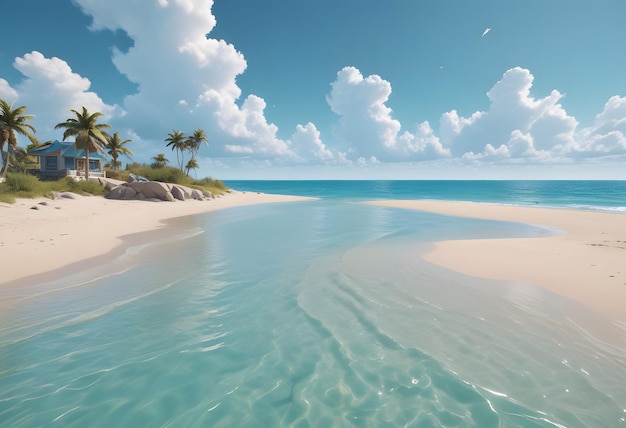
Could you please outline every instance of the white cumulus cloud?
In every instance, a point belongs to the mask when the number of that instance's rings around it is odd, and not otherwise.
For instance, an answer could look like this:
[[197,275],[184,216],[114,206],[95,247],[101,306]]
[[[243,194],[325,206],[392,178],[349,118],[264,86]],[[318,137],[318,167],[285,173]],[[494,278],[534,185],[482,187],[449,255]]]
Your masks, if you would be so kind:
[[211,10],[214,2],[207,0],[175,0],[152,2],[137,0],[112,0],[105,2],[94,0],[74,0],[88,14],[92,16],[94,29],[123,30],[133,39],[133,46],[126,52],[114,51],[113,61],[120,72],[138,85],[138,93],[125,97],[124,106],[127,113],[124,119],[124,126],[132,127],[144,138],[160,140],[173,128],[189,132],[197,128],[205,129],[212,138],[211,151],[224,156],[241,155],[285,159],[297,158],[288,141],[278,138],[278,126],[268,122],[264,114],[265,102],[261,97],[251,94],[241,101],[241,91],[235,80],[248,67],[244,56],[226,41],[210,38],[210,33],[217,24]]
[[339,121],[334,130],[335,137],[340,141],[345,152],[361,164],[367,159],[373,157],[379,161],[391,161],[416,159],[425,160],[449,155],[449,151],[442,147],[427,121],[416,126],[415,133],[404,131],[400,136],[401,126],[400,122],[392,117],[392,109],[386,105],[392,90],[390,83],[376,75],[364,77],[356,67],[346,67],[338,72],[337,78],[331,85],[331,91],[326,98],[331,110],[339,116]]
[[545,159],[548,152],[560,153],[564,147],[572,143],[577,125],[576,119],[568,115],[559,102],[563,95],[555,90],[544,98],[536,99],[531,96],[530,92],[534,78],[528,70],[517,67],[506,71],[502,78],[486,93],[491,103],[487,112],[475,112],[469,118],[460,117],[455,110],[443,114],[440,120],[440,132],[443,145],[451,150],[452,155],[473,159],[477,156],[484,157],[516,158],[520,157],[540,159]]
[[4,79],[0,78],[0,97],[10,104],[16,101],[18,97],[17,91],[10,86],[8,82]]
[[462,117],[455,108],[442,114],[437,125],[418,119],[413,123],[400,123],[389,104],[392,87],[390,82],[377,75],[364,76],[357,67],[345,67],[338,72],[326,97],[328,105],[337,118],[330,138],[312,122],[297,124],[290,136],[266,118],[266,101],[257,94],[243,94],[236,80],[249,67],[243,55],[229,42],[209,37],[217,22],[212,13],[213,0],[72,0],[93,19],[92,30],[124,31],[132,40],[132,45],[125,53],[114,48],[111,59],[119,71],[136,85],[137,90],[117,105],[108,104],[92,90],[89,78],[76,73],[64,59],[45,56],[35,51],[16,58],[13,65],[25,77],[13,86],[0,77],[0,98],[28,107],[28,112],[36,115],[34,124],[41,134],[59,135],[53,125],[71,116],[69,110],[83,107],[104,113],[104,120],[131,136],[148,158],[164,150],[164,137],[174,129],[189,133],[198,128],[204,129],[209,137],[210,156],[220,162],[238,159],[233,164],[256,166],[316,164],[359,166],[365,167],[394,162],[415,164],[443,159],[476,163],[550,163],[626,158],[626,97],[616,96],[610,98],[591,126],[580,129],[578,121],[563,107],[564,95],[556,89],[540,97],[532,93],[534,77],[529,70],[518,67],[507,70],[486,94],[489,101],[488,109]]
[[476,112],[467,118],[461,117],[454,110],[443,114],[440,120],[441,142],[457,157],[472,161],[499,159],[518,163],[523,160],[530,162],[571,162],[579,159],[626,155],[626,98],[615,96],[609,99],[592,127],[578,129],[578,121],[567,113],[560,103],[563,95],[555,89],[545,98],[534,99],[530,94],[534,77],[529,70],[517,67],[506,71],[501,79],[486,93],[491,102],[488,111]]
[[123,112],[119,106],[106,104],[95,92],[89,91],[91,83],[88,79],[74,72],[64,60],[55,57],[46,59],[40,52],[34,51],[14,60],[14,67],[20,71],[25,78],[13,88],[6,85],[10,94],[13,92],[17,102],[28,107],[28,113],[35,115],[34,124],[38,130],[38,135],[50,135],[55,125],[73,116],[71,109],[80,110],[83,105],[91,112],[99,111],[110,117],[122,116]]
[[603,111],[596,116],[594,126],[582,129],[577,135],[576,140],[563,149],[569,156],[582,158],[626,155],[626,97],[613,96],[607,102],[604,107]]
[[313,123],[309,122],[305,125],[298,124],[296,127],[296,132],[292,135],[291,140],[293,148],[296,152],[303,160],[308,160],[319,161],[323,163],[329,163],[335,160],[335,156],[332,151],[327,148],[320,138],[320,132]]

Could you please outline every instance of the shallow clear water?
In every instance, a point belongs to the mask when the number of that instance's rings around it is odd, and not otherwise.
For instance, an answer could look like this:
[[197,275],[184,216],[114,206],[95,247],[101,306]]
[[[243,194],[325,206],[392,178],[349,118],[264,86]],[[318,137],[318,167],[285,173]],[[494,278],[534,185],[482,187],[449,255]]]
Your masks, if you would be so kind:
[[[367,426],[464,427],[612,427],[624,425],[626,402],[626,360],[624,327],[563,299],[529,285],[471,279],[424,263],[418,256],[432,242],[440,239],[545,235],[548,231],[525,225],[454,218],[418,212],[368,206],[336,199],[235,208],[170,222],[170,228],[179,232],[178,238],[131,250],[100,271],[92,270],[54,282],[0,293],[0,425],[14,427],[62,426],[77,427],[194,427]],[[584,317],[594,319],[594,328],[615,339],[609,343],[601,340],[577,320]]]

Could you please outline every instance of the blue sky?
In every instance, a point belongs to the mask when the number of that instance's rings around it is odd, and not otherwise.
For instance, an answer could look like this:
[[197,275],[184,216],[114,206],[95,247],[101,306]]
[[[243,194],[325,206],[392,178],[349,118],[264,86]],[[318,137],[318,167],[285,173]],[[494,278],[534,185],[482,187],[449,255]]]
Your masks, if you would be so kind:
[[0,49],[0,98],[30,108],[41,141],[61,138],[53,125],[70,117],[72,108],[104,112],[104,120],[128,140],[138,162],[150,162],[151,157],[163,152],[175,164],[175,154],[165,147],[164,138],[173,130],[205,129],[211,141],[200,152],[198,175],[227,179],[386,178],[408,179],[573,178],[626,179],[626,25],[626,1],[528,0],[523,2],[504,0],[390,0],[385,2],[369,0],[276,0],[268,3],[255,0],[22,0],[3,6],[3,31],[12,37]]

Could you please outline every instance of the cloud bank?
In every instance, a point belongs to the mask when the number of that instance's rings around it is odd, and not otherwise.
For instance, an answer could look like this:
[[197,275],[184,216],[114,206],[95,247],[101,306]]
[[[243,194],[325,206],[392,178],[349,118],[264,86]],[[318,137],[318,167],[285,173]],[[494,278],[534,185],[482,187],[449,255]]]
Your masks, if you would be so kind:
[[163,149],[163,138],[174,129],[189,131],[204,128],[211,139],[207,154],[224,162],[266,165],[336,165],[369,166],[384,163],[413,163],[451,160],[472,164],[526,164],[569,163],[626,158],[626,97],[615,96],[609,99],[591,127],[580,128],[577,120],[566,112],[561,103],[563,96],[557,89],[540,98],[532,94],[534,77],[529,70],[517,67],[506,71],[487,93],[489,108],[464,118],[455,110],[443,112],[437,125],[416,118],[415,123],[403,124],[395,118],[389,103],[393,85],[378,75],[365,76],[354,66],[340,69],[326,96],[327,105],[337,119],[331,130],[320,129],[313,123],[285,124],[282,131],[265,117],[266,101],[255,94],[243,96],[236,80],[248,67],[243,55],[231,43],[209,37],[216,24],[210,0],[161,0],[150,2],[139,0],[72,0],[93,19],[92,30],[123,30],[134,42],[126,52],[113,48],[111,58],[120,73],[136,84],[137,93],[128,94],[120,105],[107,105],[98,94],[90,90],[90,80],[72,71],[71,64],[60,58],[47,58],[35,51],[16,58],[13,65],[25,78],[14,86],[0,78],[0,97],[29,106],[29,112],[37,115],[36,123],[39,133],[54,138],[52,131],[55,124],[69,117],[69,110],[85,106],[91,111],[102,111],[107,121],[141,145],[147,159]]

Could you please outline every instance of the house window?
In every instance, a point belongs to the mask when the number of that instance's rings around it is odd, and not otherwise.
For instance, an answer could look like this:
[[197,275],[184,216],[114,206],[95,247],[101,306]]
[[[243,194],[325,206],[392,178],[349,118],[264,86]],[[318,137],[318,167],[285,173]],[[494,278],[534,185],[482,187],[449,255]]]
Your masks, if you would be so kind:
[[56,156],[46,156],[45,158],[45,162],[44,166],[46,170],[57,170],[58,168],[58,160]]
[[89,167],[90,171],[97,171],[100,169],[99,166],[99,162],[96,160],[92,160],[90,159],[89,163]]

